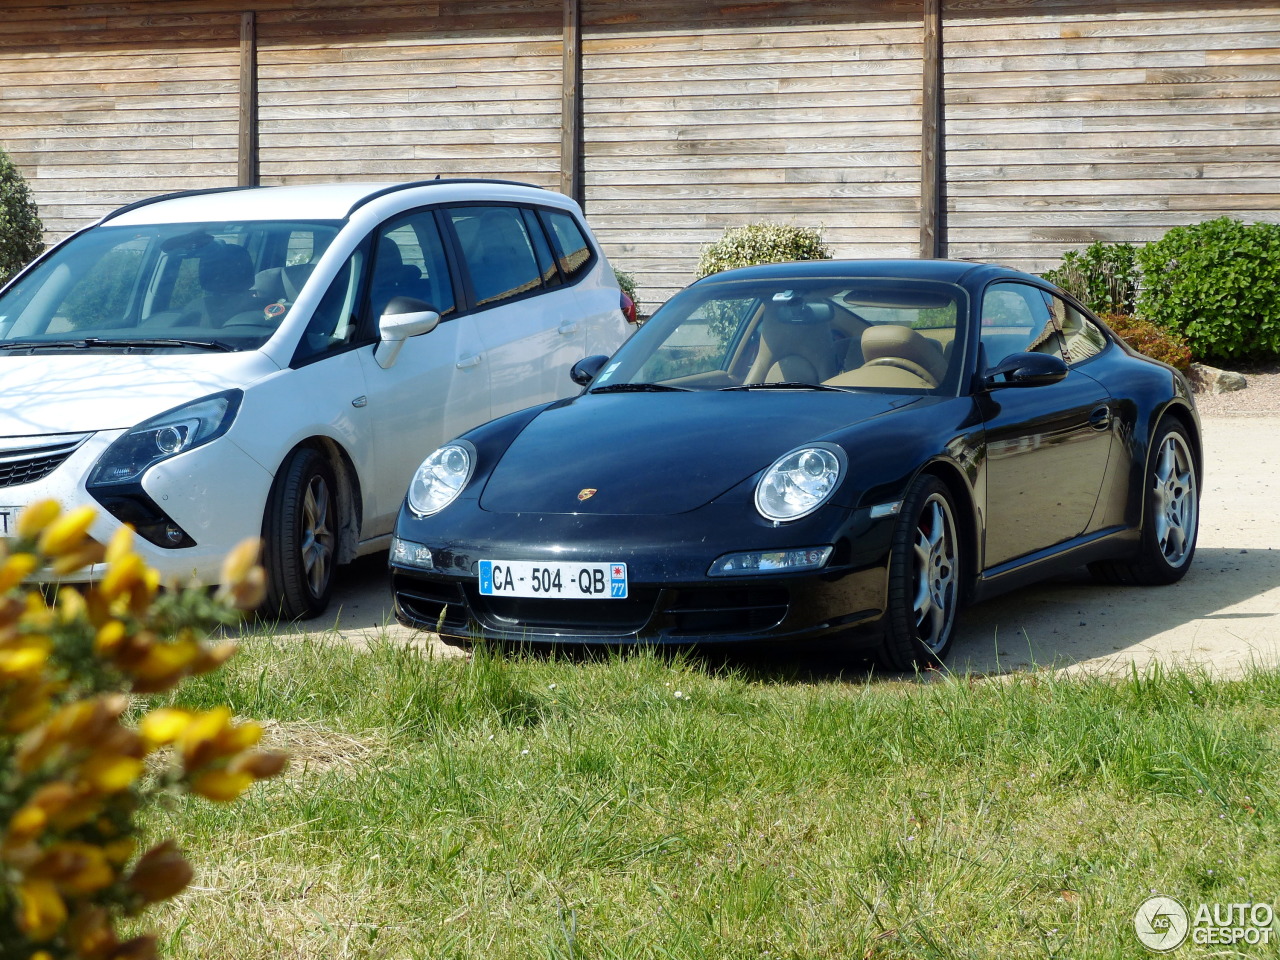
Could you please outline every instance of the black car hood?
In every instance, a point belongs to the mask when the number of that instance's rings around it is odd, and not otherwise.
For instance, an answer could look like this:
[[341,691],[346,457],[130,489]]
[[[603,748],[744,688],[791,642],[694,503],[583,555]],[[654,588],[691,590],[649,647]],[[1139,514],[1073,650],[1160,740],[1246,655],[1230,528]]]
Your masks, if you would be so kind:
[[661,515],[687,512],[708,503],[767,466],[788,450],[917,399],[901,395],[765,390],[755,391],[585,395],[545,409],[516,436],[490,475],[479,501],[483,510],[502,513]]

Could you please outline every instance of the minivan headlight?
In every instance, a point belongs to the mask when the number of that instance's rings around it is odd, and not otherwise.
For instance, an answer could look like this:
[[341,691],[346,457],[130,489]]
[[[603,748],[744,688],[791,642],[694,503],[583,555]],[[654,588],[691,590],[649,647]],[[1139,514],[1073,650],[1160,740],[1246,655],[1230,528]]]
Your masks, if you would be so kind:
[[162,461],[220,437],[229,429],[238,411],[243,395],[241,390],[235,389],[200,399],[169,410],[136,426],[112,443],[99,459],[87,482],[87,486],[123,484],[137,481],[149,468]]
[[836,489],[841,476],[844,458],[842,451],[833,446],[814,446],[794,450],[775,461],[764,473],[756,487],[755,504],[759,513],[768,520],[782,522],[798,519],[813,512],[829,499]]
[[413,476],[408,492],[408,505],[416,515],[427,516],[437,513],[455,500],[470,479],[475,465],[474,448],[464,442],[454,442],[439,448],[424,460]]

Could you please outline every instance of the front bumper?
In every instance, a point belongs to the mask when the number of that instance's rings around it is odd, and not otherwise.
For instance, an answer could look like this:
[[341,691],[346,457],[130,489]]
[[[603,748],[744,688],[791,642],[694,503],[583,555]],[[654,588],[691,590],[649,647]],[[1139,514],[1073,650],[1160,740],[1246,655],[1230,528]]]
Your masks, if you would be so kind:
[[[192,547],[162,548],[139,536],[134,538],[134,549],[148,565],[158,570],[165,580],[196,578],[206,583],[216,583],[224,556],[241,540],[261,534],[263,514],[272,479],[269,473],[225,436],[159,463],[142,476],[141,490],[195,542]],[[86,505],[98,511],[88,535],[104,544],[124,525],[86,489],[86,481],[102,453],[125,431],[115,430],[91,434],[63,462],[36,480],[0,487],[0,506],[15,513],[30,504],[47,498],[57,501],[65,512]],[[79,570],[61,581],[82,582],[98,579],[106,570],[101,564]],[[33,442],[48,438],[31,438]]]
[[[742,505],[710,506],[689,514],[666,517],[489,514],[470,504],[456,504],[445,511],[449,519],[415,517],[402,513],[396,536],[430,547],[434,561],[431,570],[392,562],[391,579],[397,617],[402,623],[454,637],[523,643],[684,644],[811,638],[874,624],[884,611],[892,517],[872,519],[867,512],[832,507],[793,524],[743,523]],[[479,560],[626,562],[630,591],[627,599],[560,600],[482,596],[479,592]],[[727,553],[827,544],[835,545],[826,567],[815,571],[732,577],[707,577],[712,562]]]

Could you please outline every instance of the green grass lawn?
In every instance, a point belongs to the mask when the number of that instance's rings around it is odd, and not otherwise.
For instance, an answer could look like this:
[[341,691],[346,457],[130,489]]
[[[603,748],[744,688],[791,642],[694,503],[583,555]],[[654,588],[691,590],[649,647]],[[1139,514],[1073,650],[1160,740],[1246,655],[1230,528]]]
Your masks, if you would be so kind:
[[[433,660],[389,641],[363,651],[325,640],[251,637],[223,672],[186,684],[178,700],[190,705],[229,703],[238,714],[270,722],[271,738],[296,754],[291,770],[229,807],[188,799],[152,817],[154,833],[178,837],[198,869],[194,887],[157,917],[169,956],[207,960],[269,958],[713,958],[1150,957],[1133,935],[1133,912],[1154,890],[1189,903],[1273,901],[1280,888],[1280,673],[1260,671],[1235,683],[1170,672],[1119,680],[1061,679],[1045,672],[997,680],[933,677],[905,682],[860,673],[814,680],[770,666],[729,667],[644,654],[584,662],[478,653],[470,660]],[[1275,946],[1239,948],[1243,956],[1274,956]],[[1208,956],[1211,948],[1186,944],[1176,956]]]

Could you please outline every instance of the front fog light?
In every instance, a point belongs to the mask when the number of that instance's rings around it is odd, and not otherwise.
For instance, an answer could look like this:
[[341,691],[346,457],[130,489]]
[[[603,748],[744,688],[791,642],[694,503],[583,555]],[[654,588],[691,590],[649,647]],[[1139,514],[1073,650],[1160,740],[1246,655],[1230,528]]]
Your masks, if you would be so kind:
[[430,548],[422,544],[394,537],[391,544],[390,553],[390,562],[394,564],[424,569],[434,569],[433,558]]
[[717,559],[708,570],[708,576],[716,577],[757,575],[779,572],[785,573],[819,569],[827,563],[833,551],[833,546],[824,546],[770,551],[757,551],[728,554]]

